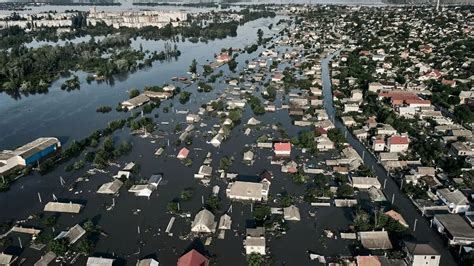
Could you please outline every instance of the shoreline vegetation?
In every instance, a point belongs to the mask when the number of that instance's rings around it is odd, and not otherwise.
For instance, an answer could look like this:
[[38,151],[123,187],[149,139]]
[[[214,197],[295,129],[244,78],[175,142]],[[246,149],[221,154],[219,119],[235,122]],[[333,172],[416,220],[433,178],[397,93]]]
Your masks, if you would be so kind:
[[[178,49],[177,43],[187,40],[194,43],[217,39],[221,39],[237,35],[237,28],[247,22],[266,17],[274,17],[276,13],[266,10],[251,11],[249,8],[236,13],[243,17],[238,21],[234,20],[222,23],[206,22],[212,14],[200,14],[194,18],[188,17],[187,26],[172,27],[171,23],[161,28],[154,27],[134,28],[114,28],[101,23],[94,26],[88,26],[86,21],[87,13],[81,12],[73,20],[73,25],[70,31],[60,34],[53,28],[42,28],[30,31],[16,27],[12,27],[0,30],[0,92],[4,92],[16,99],[32,94],[41,93],[46,93],[51,84],[62,76],[69,76],[76,71],[83,71],[90,74],[86,82],[106,80],[117,74],[131,73],[152,65],[156,61],[163,61],[173,58],[177,59],[181,53]],[[131,39],[142,38],[146,40],[166,40],[174,44],[174,48],[169,42],[165,46],[164,51],[158,52],[143,51],[143,49],[136,50],[131,47]],[[45,45],[35,48],[27,48],[25,44],[34,41],[48,41],[69,40],[90,35],[91,39],[87,42],[76,43],[68,42],[61,46]],[[68,80],[60,87],[64,90],[78,89],[80,84],[76,87],[75,80]],[[101,41],[94,38],[105,36]]]

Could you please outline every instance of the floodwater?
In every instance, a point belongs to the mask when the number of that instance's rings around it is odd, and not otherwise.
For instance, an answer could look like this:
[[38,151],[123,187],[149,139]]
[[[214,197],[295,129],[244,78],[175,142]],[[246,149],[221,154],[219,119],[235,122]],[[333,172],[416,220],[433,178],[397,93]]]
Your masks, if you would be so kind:
[[[380,0],[281,0],[277,1],[261,0],[247,0],[237,4],[242,6],[250,4],[310,4],[333,5],[358,5],[379,6],[385,4]],[[143,6],[133,5],[133,1],[129,0],[120,0],[121,5],[117,6],[96,6],[96,10],[99,12],[106,11],[118,11],[141,10],[180,10],[190,12],[200,12],[207,8],[185,6],[161,5],[163,6]],[[63,5],[59,6],[43,5],[38,6],[28,7],[26,8],[31,8],[31,10],[16,11],[0,10],[0,15],[6,14],[10,14],[14,12],[21,14],[26,13],[28,14],[33,13],[40,13],[49,11],[53,9],[59,12],[63,12],[69,10],[88,11],[91,7],[91,5]],[[240,6],[233,5],[230,9],[238,10]]]
[[[268,18],[250,22],[238,28],[238,36],[202,43],[180,42],[176,43],[182,54],[178,59],[170,62],[155,62],[151,68],[140,70],[135,73],[116,77],[113,83],[86,83],[86,73],[77,73],[81,81],[81,89],[69,92],[62,91],[60,87],[65,79],[60,79],[53,83],[47,94],[32,95],[16,100],[5,94],[0,94],[0,149],[11,149],[42,136],[55,136],[62,137],[62,140],[79,139],[88,135],[94,130],[105,127],[108,121],[128,116],[128,114],[113,112],[106,114],[96,114],[96,108],[101,105],[109,105],[115,108],[118,103],[128,98],[128,91],[134,88],[141,89],[145,86],[162,85],[169,82],[172,77],[185,75],[193,59],[197,60],[199,64],[206,64],[208,60],[213,60],[214,54],[219,53],[221,48],[238,47],[242,48],[255,42],[258,28],[262,28],[267,36],[277,33],[277,26],[271,31],[266,27],[272,23],[276,24],[282,17],[278,16],[272,19]],[[147,41],[138,39],[132,42],[132,47],[138,50],[141,43],[144,50],[157,51],[164,50],[165,41]],[[238,59],[243,60],[240,64],[242,67],[246,58],[246,53]]]
[[[127,162],[134,161],[142,167],[138,178],[147,178],[154,173],[164,173],[164,181],[149,199],[137,197],[122,189],[120,195],[115,197],[116,207],[107,212],[106,207],[112,204],[112,196],[96,194],[97,187],[109,181],[119,168],[110,166],[107,173],[101,173],[91,176],[88,182],[78,183],[74,193],[65,189],[84,173],[87,168],[74,172],[67,172],[63,170],[67,163],[61,165],[53,172],[44,176],[32,175],[16,181],[8,192],[0,194],[0,221],[24,219],[31,215],[41,213],[45,202],[52,200],[54,195],[59,199],[77,201],[85,204],[85,209],[78,215],[61,214],[54,230],[64,230],[73,225],[91,219],[109,235],[99,237],[94,255],[118,258],[118,265],[134,265],[138,259],[151,256],[157,258],[162,265],[173,265],[181,254],[189,248],[199,246],[206,238],[180,240],[179,236],[185,236],[189,233],[191,220],[177,217],[172,230],[173,238],[163,234],[168,222],[173,215],[166,213],[166,205],[180,194],[184,188],[194,187],[194,195],[192,200],[181,204],[181,209],[194,215],[202,208],[201,197],[207,198],[211,194],[212,186],[220,185],[221,210],[216,213],[216,222],[231,204],[225,197],[226,182],[215,176],[208,188],[192,177],[198,170],[209,150],[212,154],[214,170],[218,169],[221,156],[234,156],[235,160],[229,171],[241,174],[254,175],[265,169],[272,171],[275,177],[270,190],[273,195],[283,192],[299,196],[304,195],[305,185],[295,185],[288,175],[281,173],[279,166],[270,165],[271,150],[253,149],[257,162],[251,166],[241,163],[244,148],[255,143],[257,138],[265,133],[278,137],[274,130],[264,127],[253,130],[249,137],[243,134],[245,122],[254,115],[248,106],[245,110],[241,124],[233,129],[231,136],[218,150],[206,143],[211,137],[195,132],[190,154],[194,164],[188,168],[175,158],[179,148],[173,144],[178,137],[173,131],[176,122],[184,123],[185,115],[171,112],[162,113],[163,106],[169,106],[169,100],[149,116],[158,115],[158,138],[153,140],[130,136],[129,129],[114,133],[114,140],[130,140],[134,147],[132,152],[119,160],[122,166]],[[176,43],[183,54],[175,61],[154,64],[150,69],[142,70],[124,77],[117,78],[113,84],[82,83],[79,91],[66,92],[59,90],[61,80],[55,82],[47,95],[33,95],[17,101],[4,94],[0,96],[0,112],[3,116],[0,122],[0,148],[11,148],[41,136],[57,136],[66,141],[87,136],[95,129],[105,127],[107,121],[125,117],[130,114],[113,112],[99,115],[95,110],[98,105],[114,105],[128,97],[127,90],[169,82],[172,76],[184,76],[193,58],[203,65],[224,47],[243,47],[256,41],[257,31],[261,27],[267,36],[278,33],[278,27],[268,30],[268,24],[277,22],[281,17],[250,22],[239,28],[237,37],[213,41],[206,44],[183,42]],[[308,205],[299,203],[301,222],[290,222],[288,233],[278,238],[268,235],[267,242],[272,258],[277,264],[302,265],[310,264],[308,251],[331,257],[353,254],[354,241],[335,239],[326,239],[323,235],[323,230],[329,229],[334,232],[347,229],[351,216],[350,209],[330,207],[316,210]],[[219,265],[245,265],[243,234],[252,217],[250,204],[232,203],[232,231],[227,231],[224,241],[213,237],[213,243],[205,248],[212,262]],[[221,80],[210,93],[198,93],[195,84],[185,89],[193,93],[190,101],[185,106],[173,99],[174,110],[188,110],[192,113],[196,113],[201,104],[218,97],[227,86]],[[280,122],[290,136],[294,136],[303,128],[293,126],[286,110],[280,110],[275,113],[268,113],[258,117],[265,125]],[[43,253],[29,248],[21,248],[17,235],[12,235],[12,246],[6,250],[26,259],[25,264],[33,264]],[[161,50],[165,42],[137,40],[132,45],[137,48],[141,44],[144,49]],[[242,53],[238,58],[238,71],[245,65],[245,61],[255,58],[264,48],[260,47],[252,54]],[[205,117],[203,122],[209,126],[199,128],[199,132],[205,132],[218,122],[218,118]],[[155,150],[162,145],[166,145],[168,139],[171,144],[159,159],[153,155]],[[332,154],[322,154],[312,159],[316,162],[323,160]],[[229,78],[236,75],[229,72],[226,65],[222,69]],[[21,236],[24,247],[30,241],[27,237]],[[81,257],[75,262],[84,266],[85,258]],[[65,188],[60,185],[60,176],[67,182]],[[81,81],[85,81],[85,73],[79,73]],[[38,192],[44,200],[41,204],[38,199]],[[309,211],[317,213],[315,218],[309,215]],[[277,99],[276,105],[281,106],[281,99]],[[171,122],[163,126],[161,122]]]

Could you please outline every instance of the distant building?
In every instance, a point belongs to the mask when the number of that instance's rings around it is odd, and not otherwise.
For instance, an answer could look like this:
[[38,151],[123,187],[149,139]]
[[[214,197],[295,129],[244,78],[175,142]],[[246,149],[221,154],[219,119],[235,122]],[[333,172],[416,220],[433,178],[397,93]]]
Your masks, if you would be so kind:
[[456,142],[451,144],[450,152],[455,156],[463,157],[464,156],[474,156],[474,149],[462,142]]
[[141,106],[150,101],[150,98],[144,94],[140,94],[140,95],[125,101],[121,103],[121,106],[129,111],[140,106]]

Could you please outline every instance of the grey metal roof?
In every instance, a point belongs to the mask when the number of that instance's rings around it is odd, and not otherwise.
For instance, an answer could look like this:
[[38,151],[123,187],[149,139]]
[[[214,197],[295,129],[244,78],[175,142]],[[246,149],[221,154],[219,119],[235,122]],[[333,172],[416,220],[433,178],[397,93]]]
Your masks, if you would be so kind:
[[440,222],[443,226],[449,233],[451,235],[454,237],[474,239],[474,230],[460,215],[456,214],[437,214],[439,215],[435,215],[435,219]]

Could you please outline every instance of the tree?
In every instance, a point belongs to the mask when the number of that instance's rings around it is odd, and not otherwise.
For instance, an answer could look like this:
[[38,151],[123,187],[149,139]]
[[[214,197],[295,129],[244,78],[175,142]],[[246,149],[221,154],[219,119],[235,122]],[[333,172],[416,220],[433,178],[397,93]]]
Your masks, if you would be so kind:
[[193,195],[193,189],[191,188],[186,188],[185,190],[181,191],[180,195],[180,199],[184,201],[187,201],[191,199]]
[[68,250],[68,241],[64,238],[60,238],[62,239],[51,240],[48,245],[49,250],[55,253],[60,256],[64,255]]
[[197,71],[197,63],[196,59],[193,59],[189,69],[189,73],[190,72],[195,74]]
[[341,198],[345,198],[353,196],[354,192],[354,190],[351,186],[347,184],[342,184],[338,189],[336,195]]
[[359,231],[366,231],[371,229],[370,218],[369,214],[363,210],[361,209],[357,209],[356,212],[354,219],[354,224],[355,228]]
[[83,227],[83,229],[90,233],[90,232],[94,232],[96,229],[96,227],[93,222],[89,219],[85,221],[82,227]]
[[242,110],[238,109],[233,109],[229,111],[229,119],[233,121],[234,122],[240,121],[240,120],[242,116]]
[[212,211],[214,212],[220,209],[221,202],[220,201],[219,197],[215,195],[211,195],[206,201],[206,207],[207,207]]
[[206,77],[212,73],[213,71],[212,67],[209,65],[205,65],[203,66],[204,72],[205,73],[203,73],[205,77]]
[[139,94],[140,96],[140,91],[137,89],[132,89],[129,93],[129,97],[130,99],[138,96]]
[[230,59],[232,60],[228,61],[228,66],[230,71],[234,72],[236,68],[238,63],[234,59]]
[[85,255],[90,255],[94,249],[94,245],[92,241],[85,239],[79,242],[77,246],[77,251]]
[[340,145],[341,144],[345,143],[346,141],[344,136],[340,130],[336,128],[333,128],[328,130],[328,138],[335,143]]
[[272,214],[269,206],[263,205],[257,205],[254,207],[253,214],[255,220],[259,221],[263,221]]
[[247,261],[249,266],[260,266],[264,263],[264,259],[261,254],[256,253],[252,253],[247,257]]
[[459,122],[466,123],[473,123],[474,121],[474,113],[465,105],[459,105],[454,108],[454,115],[457,119]]
[[258,39],[258,43],[261,44],[262,42],[263,34],[263,30],[259,29],[258,29],[257,33]]

